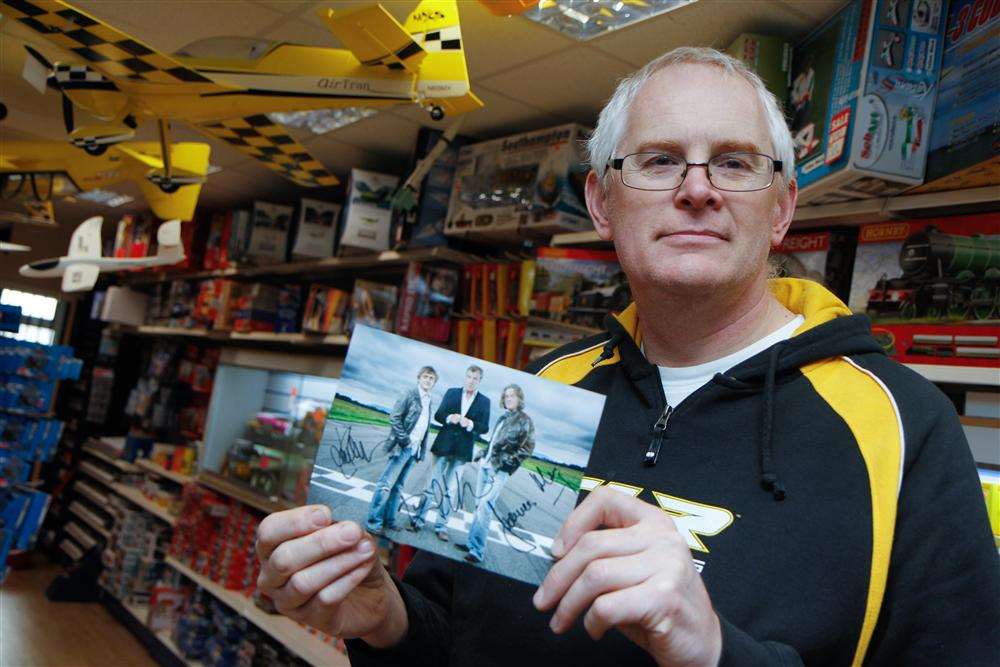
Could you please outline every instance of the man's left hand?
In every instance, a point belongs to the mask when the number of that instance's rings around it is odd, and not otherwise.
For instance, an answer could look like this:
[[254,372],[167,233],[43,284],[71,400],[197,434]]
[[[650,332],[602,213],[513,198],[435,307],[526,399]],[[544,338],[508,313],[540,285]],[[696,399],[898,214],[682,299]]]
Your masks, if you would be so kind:
[[467,417],[462,417],[460,423],[461,426],[467,430],[471,431],[474,425],[471,419]]
[[557,633],[566,632],[585,609],[584,626],[591,638],[598,640],[611,628],[616,628],[651,655],[660,666],[716,666],[721,656],[721,627],[701,578],[694,568],[689,547],[670,516],[660,509],[628,495],[602,487],[594,491],[570,514],[553,544],[552,553],[558,559],[534,596],[535,606],[542,611],[557,607],[549,626]]

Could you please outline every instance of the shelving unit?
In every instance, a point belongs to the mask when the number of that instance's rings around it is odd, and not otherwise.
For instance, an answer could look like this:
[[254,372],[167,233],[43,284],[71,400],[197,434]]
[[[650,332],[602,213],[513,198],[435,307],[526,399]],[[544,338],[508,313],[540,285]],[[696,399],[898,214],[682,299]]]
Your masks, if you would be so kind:
[[316,637],[299,624],[284,616],[268,614],[256,606],[252,599],[238,592],[229,590],[198,573],[172,556],[167,556],[165,562],[251,622],[307,662],[317,667],[347,667],[349,663],[347,657],[341,653],[337,649]]
[[905,364],[906,366],[920,374],[932,382],[965,385],[973,385],[995,387],[1000,386],[1000,369],[984,367],[960,366],[925,364]]
[[134,464],[111,456],[89,443],[83,446],[82,451],[86,454],[93,456],[113,466],[122,472],[128,473],[137,472],[138,470]]
[[263,497],[244,487],[230,481],[218,474],[208,471],[201,471],[196,479],[199,483],[217,492],[232,498],[247,505],[268,513],[290,509],[296,506],[292,502],[280,499]]
[[72,501],[68,507],[68,511],[104,537],[106,539],[110,538],[111,532],[101,520],[92,512],[81,503],[77,501]]
[[148,459],[138,459],[135,463],[136,466],[144,471],[154,475],[169,479],[179,484],[184,485],[195,481],[195,477],[174,471],[168,470]]
[[108,590],[104,588],[104,594],[112,599],[133,618],[136,623],[144,628],[154,637],[181,663],[189,667],[202,667],[202,662],[194,660],[187,660],[170,637],[169,633],[165,631],[154,631],[148,626],[147,622],[149,609],[148,605],[120,600],[114,597]]
[[111,487],[114,492],[165,522],[171,526],[176,525],[177,517],[171,514],[145,496],[138,489],[116,482]]
[[119,326],[122,332],[140,336],[175,337],[186,339],[194,339],[221,344],[241,344],[249,346],[259,345],[263,346],[305,348],[342,348],[348,346],[349,338],[345,335],[324,335],[320,334],[256,332],[246,333],[208,330],[204,329],[185,329],[177,327],[142,325],[137,327]]

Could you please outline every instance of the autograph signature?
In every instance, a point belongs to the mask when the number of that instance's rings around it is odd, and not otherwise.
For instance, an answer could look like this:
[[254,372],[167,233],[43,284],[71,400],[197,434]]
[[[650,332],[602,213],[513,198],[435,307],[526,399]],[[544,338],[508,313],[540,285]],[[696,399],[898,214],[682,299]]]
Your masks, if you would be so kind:
[[339,437],[335,443],[331,444],[330,448],[333,465],[338,468],[346,477],[351,478],[357,473],[360,467],[359,462],[371,463],[374,452],[369,452],[361,442],[351,436],[349,426],[347,432]]
[[513,532],[519,520],[526,516],[530,510],[538,505],[536,501],[526,500],[512,510],[505,513],[500,512],[494,502],[489,503],[490,510],[501,525],[504,541],[513,549],[521,553],[530,553],[536,549],[535,545],[525,541]]
[[571,483],[557,469],[553,468],[547,471],[543,472],[528,471],[528,476],[536,485],[540,491],[544,493],[547,487],[553,484],[559,484],[561,489],[552,502],[553,505],[557,504],[563,493]]

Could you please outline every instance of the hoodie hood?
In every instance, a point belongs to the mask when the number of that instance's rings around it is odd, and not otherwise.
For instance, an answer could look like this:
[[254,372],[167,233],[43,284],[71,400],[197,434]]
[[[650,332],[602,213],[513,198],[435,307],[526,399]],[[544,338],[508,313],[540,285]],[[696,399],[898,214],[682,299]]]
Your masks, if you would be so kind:
[[[775,500],[783,500],[786,494],[784,487],[773,470],[771,455],[774,386],[778,377],[798,370],[804,366],[827,359],[859,353],[884,352],[870,332],[870,322],[866,315],[853,314],[848,307],[826,288],[812,281],[793,278],[782,278],[769,281],[769,286],[775,298],[791,312],[803,316],[805,320],[790,339],[779,343],[713,378],[713,383],[736,390],[757,390],[761,392],[761,431],[759,441],[759,471],[762,487],[774,495]],[[607,317],[605,321],[610,337],[592,366],[621,362],[625,371],[648,402],[652,399],[641,387],[650,385],[640,381],[647,375],[658,372],[641,351],[641,334],[636,304],[634,303],[619,315]]]

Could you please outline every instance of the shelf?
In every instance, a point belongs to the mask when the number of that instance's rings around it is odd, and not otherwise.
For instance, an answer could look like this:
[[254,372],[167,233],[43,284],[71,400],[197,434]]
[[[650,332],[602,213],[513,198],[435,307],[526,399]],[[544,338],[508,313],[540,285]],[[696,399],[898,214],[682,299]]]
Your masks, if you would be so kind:
[[71,513],[101,535],[106,539],[110,538],[111,532],[101,520],[82,504],[77,501],[72,501],[68,507],[69,512]]
[[87,550],[98,544],[98,541],[75,522],[71,521],[64,526],[64,531],[68,534],[80,545]]
[[984,367],[937,365],[933,364],[917,364],[907,363],[906,366],[920,374],[932,382],[996,387],[1000,386],[1000,369]]
[[151,284],[171,281],[219,278],[248,279],[281,278],[310,280],[325,275],[361,269],[378,269],[405,265],[410,262],[448,262],[458,264],[466,264],[481,261],[479,257],[446,247],[429,248],[399,251],[385,251],[380,253],[283,263],[263,266],[232,268],[212,271],[161,273],[121,274],[120,278],[124,284],[133,285]]
[[148,459],[138,459],[135,464],[138,468],[150,473],[173,481],[179,484],[183,485],[194,482],[195,477],[174,471],[168,470]]
[[216,331],[204,329],[186,329],[164,326],[143,325],[136,327],[122,326],[118,329],[124,333],[142,336],[171,336],[210,341],[222,344],[235,344],[300,347],[305,348],[319,348],[344,347],[348,345],[350,339],[345,335],[328,335],[297,332],[288,333],[258,332],[243,333],[239,332]]
[[172,526],[176,525],[177,517],[171,514],[148,498],[138,489],[119,483],[112,484],[112,489],[119,495]]
[[117,479],[111,474],[101,469],[97,466],[89,462],[85,461],[79,464],[78,469],[85,474],[103,484],[110,487]]
[[[962,190],[909,195],[905,194],[892,197],[878,198],[815,206],[802,206],[797,208],[793,217],[792,230],[836,224],[863,224],[901,218],[917,212],[930,212],[940,209],[988,204],[1000,204],[1000,188],[995,186]],[[557,234],[552,237],[551,246],[594,246],[609,247],[613,244],[601,240],[596,231],[588,231]],[[943,210],[941,215],[955,215],[955,211]]]
[[[82,451],[103,461],[115,467],[123,472],[130,473],[137,472],[137,467],[133,464],[105,453],[93,445],[88,443],[82,447]],[[106,439],[98,438],[95,440],[108,440]]]
[[218,474],[208,471],[201,471],[197,478],[198,482],[213,490],[259,510],[269,513],[290,509],[296,506],[292,503],[281,499],[264,497],[241,485],[230,481]]
[[185,659],[179,649],[174,643],[166,630],[153,631],[147,623],[149,608],[147,604],[134,603],[119,599],[108,589],[101,585],[105,594],[116,602],[142,626],[146,629],[180,661],[190,667],[202,667],[202,662]]
[[59,546],[62,551],[68,555],[75,561],[80,559],[83,555],[83,553],[77,545],[70,539],[64,539]]
[[0,412],[13,415],[36,419],[50,419],[55,417],[55,413],[51,411],[47,412],[34,412],[21,410],[14,408],[0,407]]
[[230,590],[200,574],[172,556],[167,556],[165,562],[254,624],[308,663],[317,667],[322,666],[345,667],[349,665],[348,658],[333,646],[322,641],[296,622],[284,616],[267,613],[255,605],[252,599],[239,592]]
[[587,336],[602,333],[604,329],[595,328],[566,322],[562,322],[542,317],[530,316],[526,318],[527,324],[538,327],[556,329],[583,334]]
[[106,495],[101,493],[86,483],[78,480],[74,485],[74,490],[81,495],[87,498],[99,506],[105,507],[109,504],[109,499]]

